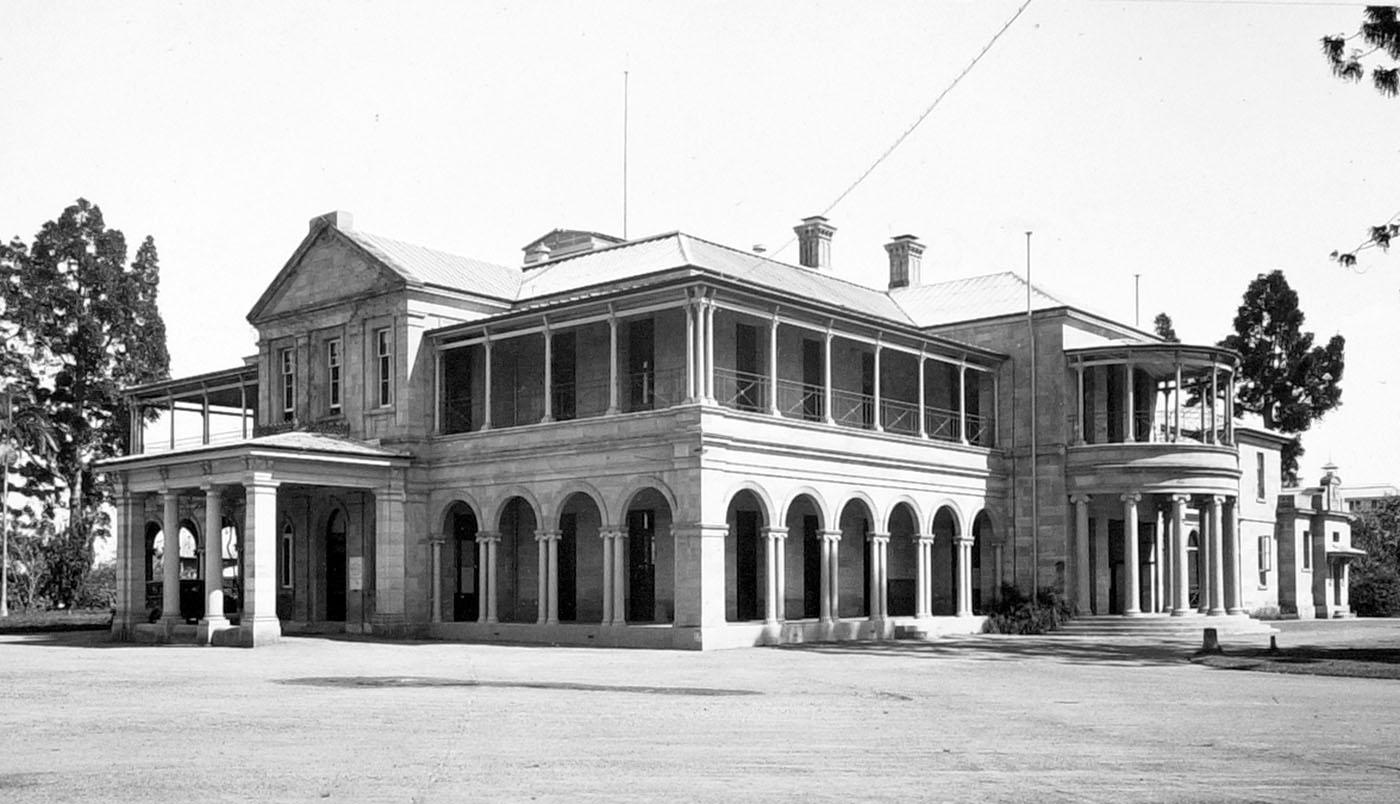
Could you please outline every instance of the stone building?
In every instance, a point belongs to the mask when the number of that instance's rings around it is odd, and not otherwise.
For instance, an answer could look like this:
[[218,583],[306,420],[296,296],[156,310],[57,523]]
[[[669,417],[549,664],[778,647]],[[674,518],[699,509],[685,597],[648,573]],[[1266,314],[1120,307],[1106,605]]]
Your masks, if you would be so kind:
[[675,232],[626,242],[600,233],[556,229],[527,245],[522,267],[497,266],[365,233],[342,211],[312,220],[309,233],[247,317],[259,333],[258,352],[240,367],[131,389],[133,454],[104,463],[117,488],[120,590],[115,637],[256,645],[288,632],[329,630],[476,640],[695,648],[975,632],[1003,584],[1059,589],[1084,613],[1239,622],[1261,600],[1254,567],[1288,553],[1254,538],[1274,532],[1265,503],[1276,490],[1279,438],[1236,423],[1231,406],[1237,355],[1218,347],[1176,344],[1056,299],[1009,273],[924,284],[920,241],[906,234],[885,245],[889,287],[876,291],[831,274],[832,224],[816,216],[798,225],[799,266]]

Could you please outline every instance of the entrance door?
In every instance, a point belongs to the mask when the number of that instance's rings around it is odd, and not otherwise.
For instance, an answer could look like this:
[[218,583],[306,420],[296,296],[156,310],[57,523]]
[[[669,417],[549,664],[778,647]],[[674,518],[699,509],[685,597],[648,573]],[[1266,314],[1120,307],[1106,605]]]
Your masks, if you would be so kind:
[[861,417],[862,425],[868,429],[874,426],[876,412],[874,408],[875,377],[874,364],[874,355],[869,353],[861,353],[861,392],[863,396],[861,407]]
[[576,360],[576,336],[573,330],[552,334],[551,379],[553,398],[552,416],[558,421],[576,419],[577,411]]
[[345,522],[340,510],[332,511],[326,527],[326,586],[325,617],[327,621],[343,622],[346,618],[347,573],[346,536]]
[[577,540],[577,514],[567,512],[560,517],[561,531],[557,552],[558,576],[557,581],[558,607],[558,617],[561,622],[573,622],[577,620],[576,552]]
[[634,510],[627,513],[629,559],[629,585],[626,618],[629,622],[652,622],[655,618],[655,516],[653,510]]
[[474,516],[469,511],[463,512],[454,512],[451,525],[455,546],[455,570],[456,580],[453,602],[453,620],[459,622],[471,622],[478,618],[478,597],[476,588],[477,572],[477,546],[475,540],[477,533],[477,524]]
[[759,619],[758,598],[757,592],[759,559],[758,518],[758,511],[736,511],[736,588],[735,592],[736,608],[736,620],[741,621]]
[[1123,520],[1110,520],[1108,524],[1109,540],[1108,546],[1110,571],[1109,614],[1121,614],[1125,611],[1123,596],[1126,587],[1124,574],[1125,570],[1125,545],[1124,541],[1125,529]]
[[814,515],[804,515],[803,520],[803,618],[814,619],[820,617],[821,572],[821,555],[822,543],[818,528],[818,518]]

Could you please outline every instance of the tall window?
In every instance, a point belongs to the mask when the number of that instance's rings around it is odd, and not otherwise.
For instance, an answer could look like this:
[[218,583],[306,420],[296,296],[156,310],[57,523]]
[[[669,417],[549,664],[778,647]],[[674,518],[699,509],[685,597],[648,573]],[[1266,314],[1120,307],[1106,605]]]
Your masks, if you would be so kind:
[[386,407],[392,404],[392,383],[393,371],[390,332],[388,328],[374,330],[374,341],[376,352],[376,401],[378,407]]
[[1302,554],[1303,552],[1301,565],[1303,570],[1311,570],[1312,560],[1312,535],[1310,531],[1305,529],[1301,534]]
[[293,350],[288,348],[279,350],[279,363],[281,379],[282,403],[282,416],[284,422],[293,420],[295,412],[295,366]]
[[1262,451],[1255,453],[1256,457],[1256,496],[1259,501],[1266,500],[1265,456]]
[[280,585],[284,588],[291,588],[293,584],[293,538],[294,532],[290,523],[285,523],[281,534],[279,554],[279,577]]
[[331,413],[341,413],[341,396],[342,382],[341,378],[342,366],[342,358],[341,341],[338,337],[326,341],[327,389],[328,408]]
[[1268,585],[1268,574],[1271,569],[1272,561],[1270,537],[1266,535],[1261,535],[1258,539],[1258,564],[1259,584],[1262,588]]

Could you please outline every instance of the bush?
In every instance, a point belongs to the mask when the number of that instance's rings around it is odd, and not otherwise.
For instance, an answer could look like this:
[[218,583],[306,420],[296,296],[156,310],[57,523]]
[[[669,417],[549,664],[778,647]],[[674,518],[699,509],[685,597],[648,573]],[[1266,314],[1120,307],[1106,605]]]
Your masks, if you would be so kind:
[[115,607],[117,586],[115,561],[107,561],[95,565],[82,581],[76,603],[76,608],[98,609]]
[[1363,561],[1354,567],[1350,580],[1349,595],[1352,608],[1358,616],[1387,617],[1400,614],[1400,574],[1393,567],[1371,562]]
[[1072,616],[1070,605],[1065,596],[1050,587],[1044,587],[1039,591],[1034,607],[1030,598],[1017,587],[1010,584],[1002,584],[997,602],[990,608],[984,629],[984,633],[1017,634],[1043,634],[1056,629]]
[[1252,610],[1248,613],[1251,618],[1263,621],[1273,621],[1283,619],[1283,614],[1278,606],[1263,606]]

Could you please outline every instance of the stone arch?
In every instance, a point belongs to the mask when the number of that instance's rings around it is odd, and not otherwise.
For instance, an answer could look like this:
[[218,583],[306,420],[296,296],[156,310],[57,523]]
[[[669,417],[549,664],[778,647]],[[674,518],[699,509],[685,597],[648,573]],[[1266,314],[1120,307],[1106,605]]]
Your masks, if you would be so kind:
[[757,502],[764,523],[771,521],[772,514],[775,510],[771,496],[765,488],[756,482],[746,480],[736,484],[727,491],[724,498],[727,511],[733,508],[735,500],[745,492],[750,493]]
[[496,498],[489,517],[486,521],[494,527],[500,520],[507,507],[515,497],[524,500],[529,506],[537,522],[542,521],[543,508],[535,494],[523,486],[515,485],[500,491]]
[[826,527],[826,523],[830,522],[832,518],[828,503],[823,495],[813,487],[805,485],[794,488],[789,493],[779,510],[781,516],[786,517],[791,510],[793,505],[803,498],[809,498],[814,509],[821,522],[820,527]]
[[632,506],[636,497],[650,489],[662,496],[674,516],[677,510],[676,496],[671,488],[657,476],[647,475],[635,477],[618,498],[619,502],[617,510],[625,514]]
[[902,505],[907,507],[908,513],[912,518],[915,531],[922,532],[922,525],[924,518],[923,509],[912,496],[905,494],[898,494],[890,500],[884,520],[887,532],[892,529],[892,524],[896,509]]
[[781,615],[788,619],[816,619],[820,616],[821,606],[823,531],[829,527],[830,517],[826,503],[817,492],[809,487],[800,487],[791,494],[785,503],[779,526],[786,526],[787,536],[783,545],[784,573],[784,599],[781,606]]
[[956,534],[961,534],[966,531],[967,520],[962,506],[956,501],[947,496],[936,501],[932,508],[933,513],[928,520],[931,534],[934,519],[946,510],[948,514],[952,516],[956,529]]
[[731,492],[726,507],[725,565],[726,619],[732,622],[753,621],[761,618],[765,609],[767,581],[763,549],[764,531],[771,521],[771,500],[762,488],[752,483],[744,483]]
[[558,518],[562,514],[565,502],[575,495],[583,495],[591,499],[600,514],[602,523],[609,523],[613,521],[609,516],[609,511],[605,497],[594,485],[582,480],[571,480],[555,498],[553,510],[545,510],[537,505],[537,511],[541,522],[548,522]]
[[621,511],[621,531],[626,537],[622,547],[625,551],[626,577],[619,582],[624,584],[625,607],[624,611],[626,622],[675,622],[675,570],[674,507],[668,495],[660,488],[644,487],[630,495]]
[[940,503],[936,508],[929,527],[934,540],[931,552],[930,570],[931,614],[946,616],[957,614],[958,576],[958,540],[964,532],[961,512],[951,500]]
[[193,580],[202,579],[204,573],[202,563],[199,559],[200,551],[202,546],[201,529],[191,518],[181,518],[178,524],[178,540],[180,556],[180,580]]
[[852,501],[858,501],[864,505],[868,514],[871,531],[879,530],[880,525],[884,522],[883,511],[871,495],[860,489],[849,491],[840,509],[836,513],[836,519],[839,523],[839,518]]
[[908,497],[899,497],[891,504],[885,527],[889,534],[887,576],[887,599],[889,616],[914,616],[917,611],[920,521],[916,504]]
[[325,559],[325,581],[321,603],[325,621],[342,622],[347,620],[350,594],[348,570],[351,523],[349,508],[341,498],[333,495],[328,498],[324,515],[318,519],[318,533]]
[[[535,538],[541,527],[539,507],[532,499],[520,494],[508,494],[498,507],[496,517],[491,524],[499,540],[496,545],[495,574],[496,584],[492,590],[499,622],[536,622],[539,612],[539,544]],[[488,612],[493,601],[487,600]]]
[[992,519],[985,508],[974,514],[971,530],[973,541],[971,557],[972,610],[974,614],[983,614],[987,606],[999,596],[1000,569],[996,561],[996,551],[1000,544]]
[[559,499],[554,526],[559,532],[556,554],[556,583],[554,593],[558,601],[555,612],[560,622],[602,622],[604,611],[604,545],[599,533],[608,529],[603,508],[593,494],[579,488]]
[[452,491],[450,499],[439,507],[435,521],[441,526],[439,533],[446,537],[450,536],[451,518],[455,509],[465,508],[470,511],[479,524],[485,520],[484,509],[480,502],[472,495],[463,491]]
[[872,591],[870,583],[869,562],[870,549],[866,537],[879,528],[878,512],[869,496],[860,491],[850,495],[840,507],[835,524],[842,534],[837,546],[838,600],[837,617],[869,617]]
[[472,500],[459,498],[448,503],[441,512],[441,533],[444,540],[439,571],[446,604],[442,606],[443,619],[455,622],[470,622],[480,617],[480,569],[483,564],[480,547],[475,540],[481,529],[480,510]]

